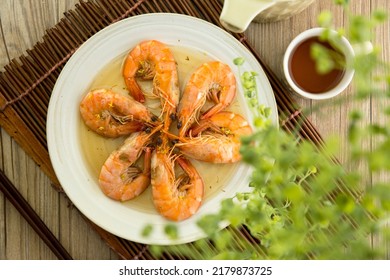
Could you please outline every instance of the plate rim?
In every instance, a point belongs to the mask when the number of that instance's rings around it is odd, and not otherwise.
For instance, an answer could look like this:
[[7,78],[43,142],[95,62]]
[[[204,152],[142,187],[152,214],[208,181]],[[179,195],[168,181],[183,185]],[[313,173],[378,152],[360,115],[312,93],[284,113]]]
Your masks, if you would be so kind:
[[66,194],[79,211],[95,224],[117,236],[131,241],[148,244],[167,245],[179,244],[191,242],[207,236],[200,230],[195,236],[189,236],[176,240],[171,240],[166,238],[157,242],[141,236],[137,232],[137,238],[130,238],[122,233],[118,232],[114,232],[106,227],[105,224],[98,220],[90,218],[85,207],[81,207],[74,202],[76,200],[71,198],[70,191],[63,177],[58,175],[58,162],[55,153],[54,129],[50,127],[51,123],[50,119],[51,119],[55,109],[58,101],[55,98],[58,94],[59,89],[68,68],[71,69],[75,61],[78,57],[77,53],[91,46],[96,38],[103,35],[120,26],[130,24],[135,21],[142,20],[144,18],[161,18],[168,17],[187,20],[199,23],[210,28],[214,29],[214,32],[221,32],[231,40],[232,40],[239,44],[241,48],[246,50],[246,54],[257,64],[259,69],[255,70],[261,70],[263,76],[265,80],[266,85],[272,94],[267,98],[271,98],[272,105],[274,106],[275,115],[273,120],[274,124],[278,125],[278,115],[275,96],[269,80],[262,67],[252,53],[233,36],[224,30],[209,22],[198,18],[186,15],[170,13],[151,13],[134,16],[114,23],[99,31],[83,43],[70,58],[59,75],[51,95],[48,108],[46,129],[49,154],[55,172]]

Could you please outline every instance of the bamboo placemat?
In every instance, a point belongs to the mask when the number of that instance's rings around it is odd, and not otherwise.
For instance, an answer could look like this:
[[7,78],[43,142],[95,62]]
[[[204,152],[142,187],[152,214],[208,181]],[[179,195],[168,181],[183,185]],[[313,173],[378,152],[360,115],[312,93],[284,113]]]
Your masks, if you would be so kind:
[[[157,0],[95,0],[85,1],[81,0],[74,10],[66,12],[60,22],[46,32],[42,41],[36,44],[32,49],[27,51],[27,55],[14,60],[5,67],[5,72],[0,73],[0,124],[40,167],[53,183],[53,187],[62,192],[62,190],[51,164],[47,148],[46,135],[46,117],[50,96],[55,83],[64,65],[81,44],[97,32],[107,26],[124,18],[147,13],[158,12],[164,12],[185,14],[203,19],[220,27],[219,16],[222,7],[221,0],[179,0],[175,1]],[[298,137],[309,140],[318,145],[322,145],[322,138],[312,124],[306,118],[290,96],[290,92],[279,80],[268,66],[264,64],[243,34],[232,34],[252,52],[264,69],[274,90],[282,128],[291,133],[296,132]],[[123,259],[154,259],[147,245],[131,242],[115,236],[100,228],[85,218],[89,223],[115,252]],[[244,238],[261,253],[261,247],[244,227],[242,230],[230,229],[239,238]],[[184,259],[184,256],[165,253],[162,259]]]

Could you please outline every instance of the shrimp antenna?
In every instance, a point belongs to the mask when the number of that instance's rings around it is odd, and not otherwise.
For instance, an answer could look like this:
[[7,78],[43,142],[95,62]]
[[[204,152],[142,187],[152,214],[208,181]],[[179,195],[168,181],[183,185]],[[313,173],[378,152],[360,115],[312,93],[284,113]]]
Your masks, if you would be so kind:
[[146,97],[150,99],[157,99],[160,97],[155,93],[153,92],[155,91],[144,91],[145,98]]
[[165,101],[163,106],[165,109],[167,103],[168,104],[172,107],[175,108],[176,106],[170,99],[168,94],[167,94],[163,91],[159,88],[161,87],[157,87],[157,92],[158,90],[159,94],[155,94]]
[[164,129],[161,132],[171,140],[182,140],[182,138],[178,137],[180,136],[175,135],[168,131]]
[[150,129],[148,126],[149,132],[149,136],[151,136],[157,132],[160,131],[163,126],[163,123],[162,123],[158,124],[158,125],[154,127],[150,130]]
[[173,149],[172,149],[169,155],[169,158],[174,162],[179,158],[181,157],[181,154],[173,154],[172,156],[172,153]]

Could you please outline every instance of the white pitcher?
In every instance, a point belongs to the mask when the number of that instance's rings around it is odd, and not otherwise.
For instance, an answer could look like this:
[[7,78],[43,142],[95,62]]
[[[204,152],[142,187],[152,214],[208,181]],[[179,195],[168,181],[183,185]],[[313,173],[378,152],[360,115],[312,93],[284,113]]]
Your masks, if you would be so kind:
[[300,12],[313,2],[315,0],[224,0],[223,8],[220,17],[221,24],[228,30],[238,33],[245,31],[252,20],[261,21],[272,21],[284,19]]

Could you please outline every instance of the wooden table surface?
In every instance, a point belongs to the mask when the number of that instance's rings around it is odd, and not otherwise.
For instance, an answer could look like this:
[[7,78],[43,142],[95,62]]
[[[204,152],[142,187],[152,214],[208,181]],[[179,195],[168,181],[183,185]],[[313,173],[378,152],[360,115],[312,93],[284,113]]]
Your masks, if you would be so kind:
[[[77,210],[72,206],[64,195],[58,193],[53,189],[49,180],[36,165],[2,128],[0,134],[0,167],[23,195],[63,245],[75,259],[117,259],[118,257],[86,223]],[[18,57],[40,40],[47,29],[55,25],[62,16],[64,11],[74,8],[78,0],[0,0],[0,70],[13,59]],[[267,64],[282,78],[281,66],[283,54],[289,42],[299,33],[309,28],[317,26],[316,17],[322,10],[329,10],[334,12],[335,27],[344,27],[346,22],[345,16],[341,8],[333,4],[333,0],[318,0],[302,13],[280,22],[266,23],[252,23],[246,33],[249,40]],[[0,193],[0,259],[56,259],[56,257],[17,211],[9,201]],[[347,101],[341,105],[337,103],[337,98],[327,102],[314,102],[300,99],[296,100],[307,112],[313,123],[325,138],[337,134],[341,139],[339,158],[343,163],[345,155],[347,125],[345,121],[349,112],[357,106],[367,113],[367,122],[376,117],[375,113],[380,104],[374,100],[358,103],[352,102],[353,84],[343,94]],[[351,13],[367,15],[372,11],[379,8],[390,11],[390,0],[350,0]],[[376,29],[374,44],[381,46],[383,58],[388,62],[390,54],[389,41],[390,24],[386,24]],[[372,247],[376,243],[373,238]]]

